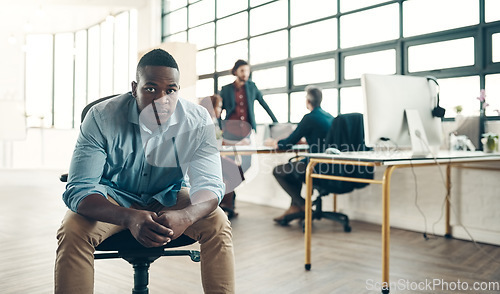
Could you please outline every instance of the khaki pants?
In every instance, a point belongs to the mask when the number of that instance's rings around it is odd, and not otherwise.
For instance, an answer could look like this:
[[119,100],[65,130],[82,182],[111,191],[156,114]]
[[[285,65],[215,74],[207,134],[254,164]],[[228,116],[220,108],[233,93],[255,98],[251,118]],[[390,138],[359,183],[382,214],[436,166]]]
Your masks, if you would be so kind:
[[[71,211],[68,211],[63,220],[62,224],[57,233],[58,247],[56,252],[55,271],[55,293],[93,293],[94,281],[94,261],[93,254],[96,246],[112,235],[125,229],[116,225],[92,220]],[[203,286],[205,293],[234,293],[234,260],[231,227],[226,215],[218,206],[214,211],[188,228],[184,234],[200,242],[201,266],[201,274]],[[183,188],[177,195],[178,199],[176,205],[166,209],[170,210],[177,210],[186,207],[190,202],[188,190]],[[157,202],[156,204],[141,209],[149,210],[157,212],[166,208]],[[117,204],[112,198],[107,197],[111,202]]]

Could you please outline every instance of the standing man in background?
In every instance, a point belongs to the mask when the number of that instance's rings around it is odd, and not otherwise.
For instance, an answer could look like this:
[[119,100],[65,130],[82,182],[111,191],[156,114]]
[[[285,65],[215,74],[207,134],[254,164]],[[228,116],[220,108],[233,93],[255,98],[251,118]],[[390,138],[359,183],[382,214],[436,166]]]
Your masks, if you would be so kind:
[[256,131],[256,125],[254,107],[254,102],[258,101],[266,111],[271,118],[273,122],[277,122],[277,119],[263,98],[261,93],[253,81],[249,81],[250,71],[250,65],[245,61],[240,59],[236,61],[231,72],[236,78],[233,83],[223,86],[219,94],[223,99],[222,109],[226,109],[226,116],[223,123],[222,122],[225,138],[232,140],[242,140],[249,137],[252,130]]

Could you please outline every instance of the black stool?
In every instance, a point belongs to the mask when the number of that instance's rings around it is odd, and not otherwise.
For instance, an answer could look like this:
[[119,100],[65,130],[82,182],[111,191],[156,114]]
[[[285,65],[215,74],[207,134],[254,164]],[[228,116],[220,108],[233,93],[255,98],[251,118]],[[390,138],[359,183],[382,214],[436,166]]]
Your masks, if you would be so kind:
[[200,252],[196,250],[166,250],[166,249],[184,246],[192,244],[196,241],[185,235],[183,235],[164,246],[159,247],[147,248],[141,245],[132,235],[129,230],[125,230],[108,238],[96,247],[96,251],[94,254],[94,259],[101,259],[122,258],[129,262],[134,267],[134,287],[131,292],[134,294],[145,294],[149,293],[148,285],[149,281],[149,265],[161,256],[189,256],[193,262],[200,262]]

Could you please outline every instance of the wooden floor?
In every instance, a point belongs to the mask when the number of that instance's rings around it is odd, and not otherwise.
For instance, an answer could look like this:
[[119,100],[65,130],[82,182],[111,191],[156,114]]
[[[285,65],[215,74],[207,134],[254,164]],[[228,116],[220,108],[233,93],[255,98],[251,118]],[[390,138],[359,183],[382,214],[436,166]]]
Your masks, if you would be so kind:
[[[302,227],[296,221],[286,228],[273,224],[272,218],[282,212],[279,209],[238,202],[239,217],[232,221],[236,261],[236,273],[237,293],[380,293],[372,289],[381,278],[380,235],[380,226],[356,221],[352,222],[352,233],[344,233],[341,226],[327,220],[315,221],[313,225],[312,254],[312,271],[304,271],[304,245]],[[65,185],[58,182],[58,171],[0,171],[0,195],[2,204],[0,208],[0,277],[1,293],[51,293],[53,289],[53,269],[56,244],[55,232],[66,209],[60,198]],[[398,282],[399,287],[393,287],[390,293],[499,293],[500,291],[444,291],[441,287],[424,289],[420,291],[403,290],[402,285],[414,286],[438,279],[448,283],[449,287],[466,282],[471,289],[474,282],[500,282],[500,247],[480,244],[481,251],[471,242],[438,238],[425,241],[420,233],[391,229],[391,281]],[[186,257],[163,257],[152,264],[150,272],[150,293],[202,293],[198,263],[193,263]],[[131,266],[124,260],[96,260],[96,274],[95,293],[130,293],[133,279]]]

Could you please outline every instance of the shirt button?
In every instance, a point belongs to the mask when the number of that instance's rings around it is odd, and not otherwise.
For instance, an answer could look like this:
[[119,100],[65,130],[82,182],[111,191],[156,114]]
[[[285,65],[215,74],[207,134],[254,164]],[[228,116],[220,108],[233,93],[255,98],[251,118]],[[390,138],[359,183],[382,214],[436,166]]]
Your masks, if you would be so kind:
[[243,106],[245,104],[242,102],[240,102],[240,105]]
[[243,95],[239,95],[239,98],[242,99],[243,97]]
[[243,120],[244,120],[244,116],[240,116],[240,119]]

